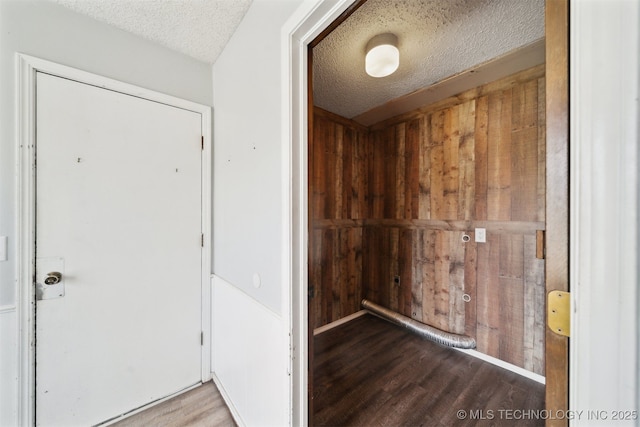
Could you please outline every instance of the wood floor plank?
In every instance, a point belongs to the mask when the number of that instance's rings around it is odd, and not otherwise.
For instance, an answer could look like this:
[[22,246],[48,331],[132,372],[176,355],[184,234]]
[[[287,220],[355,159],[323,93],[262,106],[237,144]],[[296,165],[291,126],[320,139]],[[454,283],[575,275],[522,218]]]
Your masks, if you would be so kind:
[[210,381],[202,385],[118,422],[112,425],[116,427],[136,427],[140,426],[173,427],[235,427],[236,425],[229,410],[214,383]]
[[[544,410],[544,385],[455,350],[433,343],[372,315],[365,315],[316,336],[314,344],[314,410],[313,425],[318,426],[479,426],[500,425],[537,426],[544,425],[544,419],[519,419],[515,425],[501,418],[508,410],[537,411]],[[458,410],[464,410],[466,415],[462,420],[459,416]]]

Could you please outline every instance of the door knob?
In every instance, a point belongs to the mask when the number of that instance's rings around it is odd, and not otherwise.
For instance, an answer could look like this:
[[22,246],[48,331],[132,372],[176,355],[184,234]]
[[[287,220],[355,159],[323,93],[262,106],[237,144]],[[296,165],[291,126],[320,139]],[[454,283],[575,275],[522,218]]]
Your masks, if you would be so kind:
[[45,285],[54,285],[59,284],[62,278],[62,274],[59,272],[49,272],[44,280]]

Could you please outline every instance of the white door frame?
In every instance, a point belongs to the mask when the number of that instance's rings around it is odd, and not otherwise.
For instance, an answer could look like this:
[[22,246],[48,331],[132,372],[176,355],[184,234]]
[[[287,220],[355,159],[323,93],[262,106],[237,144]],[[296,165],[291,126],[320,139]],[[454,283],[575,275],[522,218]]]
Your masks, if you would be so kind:
[[[584,103],[578,102],[580,87],[596,87],[606,81],[624,92],[624,87],[615,85],[610,73],[619,62],[629,65],[621,68],[628,82],[636,76],[638,64],[637,39],[629,36],[637,27],[638,15],[626,13],[625,32],[593,33],[591,26],[578,24],[585,22],[615,23],[620,26],[619,18],[626,2],[622,2],[602,20],[602,12],[590,2],[587,6],[576,0],[571,0],[571,46],[573,70],[570,79],[572,107],[570,125],[572,130],[570,160],[572,167],[569,186],[572,195],[570,219],[572,225],[570,241],[571,253],[572,312],[573,316],[570,346],[570,396],[569,409],[593,409],[604,406],[592,403],[614,400],[629,390],[629,381],[640,383],[640,371],[636,364],[640,356],[640,348],[635,337],[637,326],[618,339],[625,344],[624,365],[609,364],[610,381],[606,384],[591,383],[588,373],[593,371],[593,363],[579,359],[578,354],[600,354],[603,350],[595,340],[589,340],[589,332],[597,324],[606,324],[611,331],[623,331],[628,324],[636,325],[640,316],[640,300],[632,287],[638,279],[637,265],[638,248],[633,246],[639,233],[636,216],[639,210],[637,203],[638,172],[637,167],[638,154],[632,150],[640,132],[637,128],[631,130],[638,107],[632,96],[625,98],[625,102],[599,102],[599,98]],[[282,185],[288,194],[283,211],[289,213],[285,253],[290,255],[288,291],[291,298],[292,368],[292,425],[307,425],[307,342],[308,260],[307,127],[308,107],[307,100],[307,45],[355,0],[316,0],[307,2],[300,8],[283,29],[282,61],[284,94],[283,127],[290,138],[284,149],[288,167]],[[628,296],[622,315],[615,318],[611,313],[620,310],[615,299],[619,294],[609,293],[607,310],[600,308],[600,301],[589,301],[590,288],[598,288],[588,274],[581,273],[581,268],[590,265],[590,255],[599,247],[586,245],[579,238],[583,231],[590,235],[605,235],[609,232],[607,218],[618,218],[624,226],[607,243],[625,242],[623,252],[629,262],[621,266],[615,250],[599,250],[598,255],[602,261],[598,266],[616,265],[618,274],[628,280],[616,284],[615,291]],[[581,189],[600,168],[604,170],[623,170],[630,178],[624,189],[624,196],[609,205],[594,205]],[[600,158],[598,165],[580,160],[584,152],[593,151],[601,141],[584,138],[591,135],[594,121],[614,134],[628,126],[624,149],[628,151],[620,157]],[[606,34],[608,46],[620,46],[613,54],[618,62],[610,61],[611,67],[603,68],[597,58],[590,56],[576,69],[578,50],[582,56],[595,44],[600,43]],[[581,216],[580,211],[601,212],[604,223],[593,224],[590,217]],[[620,360],[624,350],[606,347],[612,360]],[[577,72],[590,69],[599,70],[599,74]],[[591,105],[607,105],[596,111],[591,111]],[[638,395],[625,398],[640,402]],[[619,124],[613,117],[625,117]],[[582,309],[578,310],[576,301],[581,301]],[[617,373],[627,371],[627,377]],[[596,112],[600,120],[593,120]]]
[[17,193],[18,243],[17,308],[19,331],[18,352],[19,368],[18,372],[19,402],[18,425],[33,425],[35,421],[35,291],[33,280],[35,273],[35,143],[36,72],[41,72],[187,110],[201,114],[204,143],[201,166],[202,170],[201,194],[202,200],[201,225],[204,238],[201,256],[201,301],[203,341],[201,359],[201,378],[203,382],[211,378],[210,356],[211,352],[211,302],[210,293],[211,237],[211,108],[206,106],[55,63],[18,53],[16,57],[17,69],[17,120],[18,172]]
[[284,169],[282,184],[285,195],[283,210],[288,217],[284,219],[285,230],[283,254],[287,254],[283,276],[287,279],[285,293],[289,295],[291,350],[291,426],[304,426],[308,425],[308,283],[308,191],[307,187],[308,177],[307,154],[308,144],[308,100],[307,45],[345,11],[356,0],[313,0],[303,3],[283,27],[281,50],[282,87],[283,93],[282,124],[283,134],[289,137],[283,145],[283,164],[289,166]]

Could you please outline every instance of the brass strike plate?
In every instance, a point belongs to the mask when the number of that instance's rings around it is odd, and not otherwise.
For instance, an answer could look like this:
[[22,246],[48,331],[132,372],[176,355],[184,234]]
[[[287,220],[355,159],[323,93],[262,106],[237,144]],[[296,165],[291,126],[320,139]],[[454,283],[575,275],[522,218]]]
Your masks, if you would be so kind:
[[547,312],[548,325],[551,330],[560,335],[568,337],[570,336],[570,293],[561,291],[551,291],[548,295],[548,314]]

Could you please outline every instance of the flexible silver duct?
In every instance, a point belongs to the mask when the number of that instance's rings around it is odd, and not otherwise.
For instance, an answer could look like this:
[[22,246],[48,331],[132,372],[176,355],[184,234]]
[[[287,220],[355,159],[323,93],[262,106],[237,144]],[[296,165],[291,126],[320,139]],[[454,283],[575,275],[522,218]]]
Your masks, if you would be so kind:
[[467,336],[447,332],[419,322],[374,303],[366,299],[362,299],[361,306],[365,309],[372,313],[377,315],[386,320],[403,327],[429,340],[446,346],[467,349],[472,349],[476,347],[476,340]]

